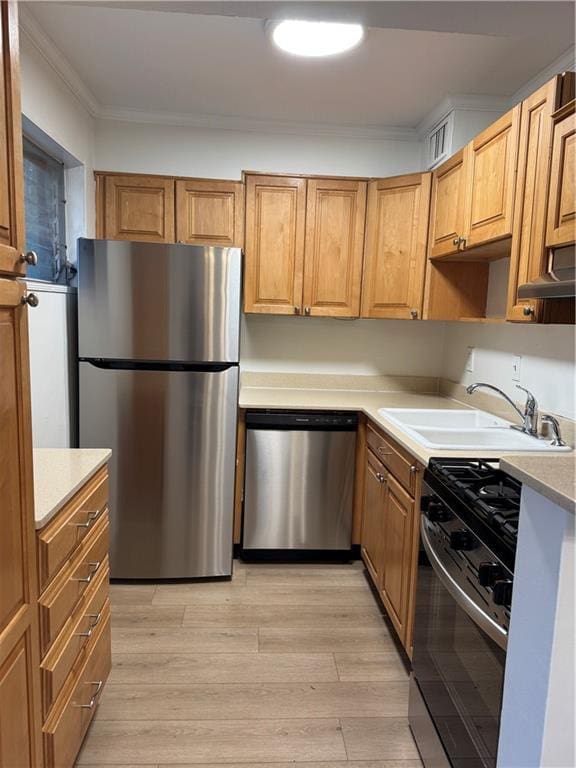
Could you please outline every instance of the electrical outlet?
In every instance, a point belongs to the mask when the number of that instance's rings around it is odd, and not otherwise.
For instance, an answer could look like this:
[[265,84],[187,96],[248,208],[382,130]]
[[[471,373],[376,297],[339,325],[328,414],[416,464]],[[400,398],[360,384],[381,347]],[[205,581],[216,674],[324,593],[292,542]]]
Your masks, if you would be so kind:
[[512,359],[512,381],[520,382],[521,378],[521,364],[522,356],[518,355],[514,355]]
[[467,352],[465,368],[466,372],[473,373],[475,364],[475,348],[472,346],[467,347]]

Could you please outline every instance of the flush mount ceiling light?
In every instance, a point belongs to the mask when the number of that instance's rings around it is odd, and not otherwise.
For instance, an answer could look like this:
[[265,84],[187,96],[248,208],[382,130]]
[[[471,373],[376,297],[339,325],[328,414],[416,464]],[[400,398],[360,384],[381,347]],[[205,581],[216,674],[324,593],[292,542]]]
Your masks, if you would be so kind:
[[364,39],[364,28],[358,24],[334,23],[291,20],[286,20],[279,22],[271,22],[270,27],[271,36],[275,45],[281,49],[292,54],[305,57],[319,57],[330,56],[347,51],[355,47]]

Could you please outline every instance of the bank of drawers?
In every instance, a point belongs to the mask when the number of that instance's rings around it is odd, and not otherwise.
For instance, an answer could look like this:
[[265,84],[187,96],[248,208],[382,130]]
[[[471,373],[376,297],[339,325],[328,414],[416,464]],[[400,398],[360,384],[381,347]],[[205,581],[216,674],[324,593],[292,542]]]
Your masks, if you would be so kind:
[[110,641],[109,564],[108,475],[104,467],[87,482],[46,527],[36,533],[41,593],[39,598],[40,638],[42,656],[41,667],[45,768],[71,768],[97,705],[100,693],[109,673],[111,660]]

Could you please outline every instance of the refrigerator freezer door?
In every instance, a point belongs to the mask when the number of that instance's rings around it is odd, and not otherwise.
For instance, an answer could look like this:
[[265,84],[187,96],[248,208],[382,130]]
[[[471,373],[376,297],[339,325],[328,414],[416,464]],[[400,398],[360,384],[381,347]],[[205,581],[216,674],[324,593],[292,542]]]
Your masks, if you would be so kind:
[[111,540],[111,577],[116,578],[187,578],[231,575],[238,383],[238,368],[234,366],[220,372],[125,370],[101,369],[88,362],[80,362],[80,446],[85,447],[108,447],[112,448],[110,502]]
[[91,358],[159,362],[190,362],[213,361],[238,362],[241,278],[241,251],[236,248],[225,248],[81,239],[79,243],[78,325],[80,358]]

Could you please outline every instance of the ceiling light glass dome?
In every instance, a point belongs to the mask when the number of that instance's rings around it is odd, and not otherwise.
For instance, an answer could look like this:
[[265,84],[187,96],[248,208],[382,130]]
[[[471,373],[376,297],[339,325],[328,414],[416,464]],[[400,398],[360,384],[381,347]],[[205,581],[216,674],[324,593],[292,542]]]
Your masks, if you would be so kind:
[[358,24],[354,24],[319,22],[292,20],[271,23],[271,33],[272,39],[276,46],[285,51],[295,55],[306,57],[323,57],[342,53],[355,47],[364,39],[364,28]]

